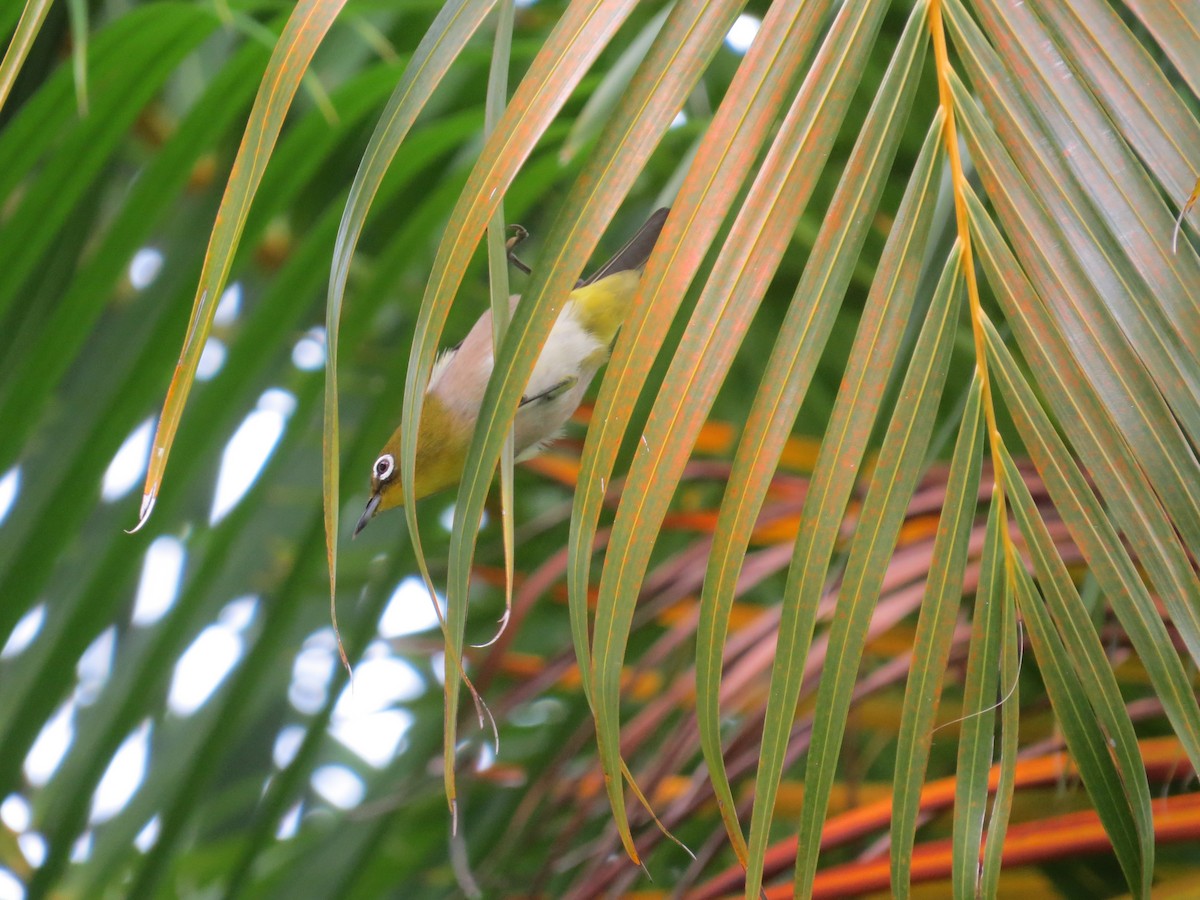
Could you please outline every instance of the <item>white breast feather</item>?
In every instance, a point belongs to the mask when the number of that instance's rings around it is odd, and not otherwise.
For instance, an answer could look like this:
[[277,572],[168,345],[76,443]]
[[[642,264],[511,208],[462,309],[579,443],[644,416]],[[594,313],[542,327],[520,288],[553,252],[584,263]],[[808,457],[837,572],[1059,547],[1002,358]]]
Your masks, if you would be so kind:
[[607,346],[586,330],[579,321],[572,304],[568,304],[561,313],[536,364],[529,383],[524,393],[527,397],[548,391],[570,378],[578,379],[573,387],[552,400],[535,401],[519,410],[515,422],[515,447],[519,459],[529,458],[557,436],[568,419],[578,406],[592,379],[607,356]]
[[581,380],[589,379],[595,372],[604,358],[596,359],[597,354],[607,350],[604,344],[586,330],[579,321],[574,303],[568,303],[561,312],[550,334],[532,373],[525,395],[532,396],[550,389],[568,377],[575,376]]
[[[556,437],[567,420],[579,405],[592,379],[607,357],[608,347],[583,327],[571,302],[561,312],[538,359],[523,395],[530,397],[550,391],[565,380],[577,379],[572,387],[553,399],[535,401],[519,409],[515,421],[516,452],[522,459],[531,456]],[[460,358],[461,348],[448,349],[439,354],[432,368],[427,393],[436,392],[446,406],[468,422],[477,419],[484,388],[494,363],[489,341],[477,340],[476,330],[485,326],[490,336],[490,324],[478,323],[462,346],[477,346],[479,351],[470,358]]]

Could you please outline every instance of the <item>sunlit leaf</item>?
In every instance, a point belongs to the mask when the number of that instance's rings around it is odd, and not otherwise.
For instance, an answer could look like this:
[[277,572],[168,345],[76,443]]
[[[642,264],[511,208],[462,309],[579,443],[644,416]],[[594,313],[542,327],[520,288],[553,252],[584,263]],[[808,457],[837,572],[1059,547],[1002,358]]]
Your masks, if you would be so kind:
[[[917,825],[921,785],[924,779],[933,731],[933,723],[943,685],[956,618],[955,601],[963,591],[969,541],[978,500],[982,445],[981,387],[977,379],[972,382],[955,451],[930,569],[930,574],[914,640],[912,671],[905,689],[905,709],[898,741],[894,792],[895,812],[892,822],[892,888],[898,894],[909,890],[911,849]],[[981,574],[978,609],[987,610],[989,601],[999,606],[994,589],[994,576],[997,568],[994,554],[985,567],[992,577],[985,588]],[[976,799],[974,821],[967,831],[977,845],[982,821],[982,804]],[[979,741],[977,755],[985,770],[990,758],[982,756],[983,742]],[[965,777],[968,766],[960,766]],[[980,677],[978,661],[974,671]],[[970,746],[964,737],[962,747]]]
[[728,830],[737,848],[743,839],[732,812],[733,805],[722,756],[719,723],[718,694],[729,611],[741,566],[736,562],[745,552],[773,472],[766,462],[779,456],[835,320],[840,301],[849,281],[855,257],[861,251],[870,218],[864,211],[878,202],[888,165],[900,138],[900,123],[905,121],[917,82],[909,76],[925,45],[920,20],[914,16],[903,34],[885,81],[863,127],[814,248],[813,259],[823,262],[809,265],[795,293],[739,445],[710,555],[697,632],[697,712],[702,745]]
[[[451,547],[448,604],[452,638],[460,642],[465,613],[469,563],[477,533],[472,523],[477,522],[502,442],[532,368],[563,300],[608,221],[701,72],[703,63],[724,36],[739,2],[679,4],[672,11],[604,136],[589,159],[554,222],[532,278],[518,306],[486,392],[466,464]],[[637,861],[624,810],[615,709],[604,705],[614,695],[620,664],[605,669],[597,660],[593,665],[593,678],[604,677],[609,694],[592,696],[610,800],[626,852]],[[571,68],[580,72],[616,21],[617,6],[609,13],[588,9],[577,34],[560,24],[564,40],[560,51],[566,56],[575,55]],[[525,83],[544,91],[531,72],[513,99],[505,118],[519,110]],[[535,136],[536,119],[517,117],[525,141]],[[588,36],[589,30],[597,31],[583,56],[572,45]],[[670,77],[661,79],[653,74],[660,66],[669,66]],[[516,162],[528,150],[519,146],[507,161]],[[545,110],[548,114],[566,98],[559,94]],[[493,140],[504,133],[503,122]]]
[[[989,790],[989,777],[994,751],[995,710],[999,703],[1016,705],[1016,699],[1009,695],[1009,685],[1000,682],[1000,663],[1005,610],[1014,604],[1006,589],[1003,546],[1000,529],[1005,507],[994,502],[990,509],[980,564],[963,698],[964,715],[958,750],[954,821],[952,884],[956,898],[977,895],[980,869],[979,861]],[[905,852],[902,857],[911,866],[911,854]],[[1004,829],[993,821],[991,831]]]
[[[958,247],[948,255],[909,363],[866,495],[838,594],[839,615],[834,618],[829,637],[829,659],[837,662],[823,669],[816,702],[823,714],[815,719],[805,777],[806,790],[800,825],[795,885],[805,894],[815,872],[819,838],[834,777],[850,704],[870,621],[901,523],[922,469],[947,374],[962,277]],[[857,347],[864,355],[850,360],[866,369],[870,344],[865,341]],[[903,316],[909,305],[899,296],[892,303]]]
[[155,505],[167,461],[226,280],[251,205],[292,100],[311,59],[345,0],[301,0],[285,25],[262,80],[214,226],[183,346],[157,427],[137,527],[143,526]]
[[[1116,737],[1101,730],[1094,707],[1089,706],[1078,672],[1069,663],[1069,653],[1055,628],[1030,575],[1019,565],[1011,570],[1016,574],[1016,597],[1050,697],[1072,755],[1079,767],[1082,780],[1092,796],[1129,883],[1147,890],[1152,866],[1145,856],[1145,838],[1140,832],[1140,814],[1137,822],[1126,791],[1136,787],[1122,781],[1109,750],[1109,740]],[[1014,500],[1014,516],[1021,519],[1027,539],[1036,540],[1028,533],[1037,514],[1018,493]],[[1003,464],[1009,483],[1015,485],[1021,480],[1008,477],[1017,473],[1006,458]],[[1144,778],[1140,787],[1145,792]]]
[[[755,895],[788,736],[819,603],[842,517],[878,413],[886,381],[878,373],[888,372],[896,359],[902,327],[911,308],[935,205],[931,187],[936,169],[941,125],[940,116],[932,123],[892,229],[850,357],[855,361],[839,394],[804,505],[803,517],[785,590],[778,648],[772,672],[756,786],[757,797],[750,832],[751,863],[748,871],[747,894]],[[815,847],[806,866],[815,869]]]
[[[22,14],[3,57],[0,61],[0,109],[4,106],[15,80],[51,5],[51,0],[26,0]],[[5,29],[0,28],[0,34]]]

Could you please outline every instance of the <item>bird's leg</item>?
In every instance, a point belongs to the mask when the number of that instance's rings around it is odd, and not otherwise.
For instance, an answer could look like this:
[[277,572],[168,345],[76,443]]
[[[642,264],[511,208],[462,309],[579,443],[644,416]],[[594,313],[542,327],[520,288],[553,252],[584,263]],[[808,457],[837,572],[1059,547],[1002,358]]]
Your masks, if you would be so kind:
[[531,268],[518,258],[515,253],[515,248],[529,237],[528,231],[523,227],[517,224],[513,224],[508,227],[512,232],[512,236],[506,240],[506,249],[508,261],[517,269],[527,275],[532,275]]
[[[515,255],[515,248],[529,237],[528,231],[518,224],[513,224],[507,227],[514,233],[506,242],[506,248],[508,260],[517,270],[527,275],[532,275],[532,269]],[[575,282],[575,289],[584,286],[587,282],[581,278]]]
[[578,376],[569,376],[552,386],[546,390],[534,395],[522,398],[519,405],[521,406],[541,400],[551,401],[561,396],[577,384],[578,380]]

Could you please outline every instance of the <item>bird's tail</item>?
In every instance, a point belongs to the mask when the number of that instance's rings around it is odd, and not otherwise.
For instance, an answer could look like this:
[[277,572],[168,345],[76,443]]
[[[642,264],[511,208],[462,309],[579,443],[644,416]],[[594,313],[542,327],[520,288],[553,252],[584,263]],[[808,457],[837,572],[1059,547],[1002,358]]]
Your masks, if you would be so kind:
[[670,208],[660,208],[653,213],[646,222],[624,247],[619,250],[614,256],[583,282],[580,286],[590,285],[605,277],[619,272],[642,269],[650,255],[660,234]]

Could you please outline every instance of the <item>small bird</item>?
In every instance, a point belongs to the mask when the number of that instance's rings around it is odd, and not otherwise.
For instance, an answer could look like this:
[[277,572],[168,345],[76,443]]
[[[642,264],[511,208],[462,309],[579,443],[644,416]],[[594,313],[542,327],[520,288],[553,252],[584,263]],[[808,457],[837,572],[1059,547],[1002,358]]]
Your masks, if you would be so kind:
[[[588,279],[578,282],[563,306],[531,374],[514,420],[514,448],[518,461],[532,457],[555,438],[579,404],[594,375],[607,360],[617,332],[627,316],[644,267],[664,225],[669,209],[658,209],[624,247]],[[418,435],[415,468],[415,497],[419,499],[456,484],[461,479],[468,449],[493,365],[491,310],[483,314],[460,344],[441,353],[434,364],[426,391]],[[400,431],[398,427],[372,465],[369,501],[353,532],[356,537],[377,513],[403,504],[403,497],[397,465],[400,451]],[[524,272],[530,270],[511,253],[516,241],[510,241],[509,261]],[[515,309],[520,297],[510,296],[510,307]]]

